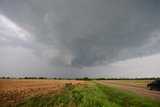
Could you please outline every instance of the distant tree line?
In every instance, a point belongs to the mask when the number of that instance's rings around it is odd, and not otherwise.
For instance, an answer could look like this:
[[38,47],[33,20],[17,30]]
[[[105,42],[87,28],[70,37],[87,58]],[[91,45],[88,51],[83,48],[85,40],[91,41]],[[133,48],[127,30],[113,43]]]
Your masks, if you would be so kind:
[[0,79],[10,79],[10,77],[0,77]]
[[83,78],[76,78],[76,80],[93,80],[91,78],[85,77]]
[[143,78],[95,78],[95,80],[155,80],[160,79],[160,77],[152,77],[150,78],[147,77]]
[[[18,79],[48,79],[61,80],[155,80],[160,79],[160,77],[155,77],[147,78],[149,77],[141,78],[90,78],[86,77],[80,78],[53,78],[39,77],[24,77],[22,78],[22,77]],[[0,77],[0,79],[9,79],[12,77]]]
[[44,77],[25,77],[23,78],[18,78],[21,79],[48,79]]
[[62,80],[66,78],[52,78],[40,77],[25,77],[23,78],[18,78],[21,79],[51,79],[58,80]]
[[155,80],[160,79],[160,77],[155,77],[147,78],[149,77],[141,78],[91,78],[85,77],[83,78],[77,78],[74,80]]

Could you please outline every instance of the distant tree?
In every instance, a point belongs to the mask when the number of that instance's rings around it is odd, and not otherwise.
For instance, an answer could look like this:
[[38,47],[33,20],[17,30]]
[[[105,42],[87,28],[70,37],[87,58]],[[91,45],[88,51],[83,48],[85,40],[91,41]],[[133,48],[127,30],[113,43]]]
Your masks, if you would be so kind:
[[88,77],[84,77],[83,80],[89,80],[89,78]]
[[28,77],[23,78],[26,79],[28,79]]
[[37,79],[46,79],[44,77],[40,77]]
[[106,80],[106,78],[97,78],[97,80]]
[[82,78],[76,78],[76,80],[82,80]]

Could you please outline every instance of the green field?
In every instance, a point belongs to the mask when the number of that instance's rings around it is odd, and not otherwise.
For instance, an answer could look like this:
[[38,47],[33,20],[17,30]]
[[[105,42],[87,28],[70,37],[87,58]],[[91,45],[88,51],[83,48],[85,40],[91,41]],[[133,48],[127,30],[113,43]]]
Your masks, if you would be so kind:
[[160,103],[160,101],[156,100],[153,100],[140,96],[126,92],[123,91],[118,89],[106,86],[99,84],[93,81],[91,81],[86,84],[78,86],[75,86],[71,84],[66,84],[64,93],[63,93],[59,96],[53,96],[55,95],[51,92],[37,96],[32,97],[25,100],[17,105],[18,107],[22,106],[37,107],[35,106],[41,107],[45,106],[66,107],[159,107]]

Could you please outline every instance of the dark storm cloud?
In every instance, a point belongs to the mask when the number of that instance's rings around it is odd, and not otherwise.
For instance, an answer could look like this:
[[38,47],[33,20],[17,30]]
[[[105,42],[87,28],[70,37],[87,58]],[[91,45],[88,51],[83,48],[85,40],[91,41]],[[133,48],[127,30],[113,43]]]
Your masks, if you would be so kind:
[[[146,55],[145,46],[150,46],[150,38],[152,38],[152,33],[160,29],[160,2],[157,0],[117,0],[44,0],[30,0],[26,1],[18,0],[11,1],[7,0],[2,0],[0,4],[0,13],[4,15],[32,34],[34,36],[36,43],[44,45],[50,49],[55,49],[59,51],[59,55],[56,57],[50,59],[53,64],[55,62],[59,64],[68,63],[69,61],[69,65],[78,67],[98,65],[104,63],[109,63],[120,60],[129,58],[142,56]],[[69,57],[70,55],[69,59],[65,59],[66,53]],[[40,48],[38,48],[39,52],[41,52]]]

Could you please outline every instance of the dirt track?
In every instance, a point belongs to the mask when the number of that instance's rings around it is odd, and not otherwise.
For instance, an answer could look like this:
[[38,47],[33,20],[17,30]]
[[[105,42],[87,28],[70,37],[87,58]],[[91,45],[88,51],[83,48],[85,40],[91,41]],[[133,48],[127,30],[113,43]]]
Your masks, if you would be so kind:
[[146,88],[142,88],[131,86],[124,85],[116,83],[112,83],[107,81],[96,81],[101,84],[106,85],[120,89],[130,92],[144,96],[155,99],[160,99],[160,91],[157,91],[149,90]]

